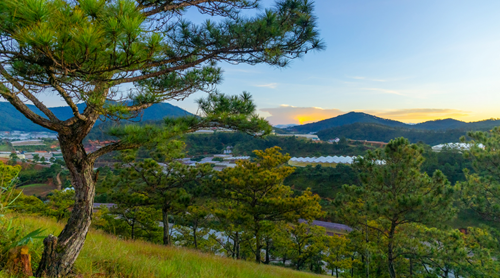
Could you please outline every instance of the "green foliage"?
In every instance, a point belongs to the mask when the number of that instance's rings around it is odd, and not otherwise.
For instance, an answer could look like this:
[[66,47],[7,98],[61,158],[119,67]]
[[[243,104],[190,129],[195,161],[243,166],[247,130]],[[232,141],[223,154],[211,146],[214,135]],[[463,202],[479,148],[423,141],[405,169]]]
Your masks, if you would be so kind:
[[441,129],[435,130],[417,129],[410,126],[402,127],[394,127],[385,125],[366,123],[355,123],[321,130],[316,133],[320,139],[325,140],[333,139],[339,137],[344,137],[355,140],[363,140],[384,142],[388,142],[394,138],[403,137],[407,138],[411,143],[423,142],[430,145],[434,145],[453,142],[457,142],[459,138],[465,134],[468,129],[455,129],[447,130]]
[[302,269],[308,262],[311,268],[316,267],[315,271],[321,273],[321,268],[322,264],[321,262],[324,258],[323,252],[326,251],[326,244],[327,237],[325,228],[307,224],[309,223],[301,223],[294,226],[290,226],[288,227],[290,239],[289,240],[290,258],[293,264],[296,268],[298,270]]
[[453,190],[446,178],[439,170],[431,177],[419,170],[424,160],[422,154],[423,150],[416,145],[410,144],[407,139],[400,138],[391,141],[384,149],[368,153],[365,157],[357,159],[353,167],[359,171],[362,186],[344,186],[344,193],[338,195],[335,203],[338,207],[339,215],[348,223],[358,227],[368,227],[379,232],[386,240],[383,252],[388,264],[391,277],[396,277],[396,264],[402,255],[397,249],[399,244],[397,233],[406,225],[417,223],[436,225],[450,219],[455,215],[456,211],[453,207]]
[[232,205],[226,210],[236,210],[239,219],[243,219],[245,229],[253,234],[255,245],[253,249],[257,263],[261,261],[261,254],[262,240],[266,227],[272,227],[270,224],[282,221],[296,222],[300,217],[310,219],[318,217],[322,214],[318,196],[307,190],[300,196],[294,196],[293,192],[290,187],[283,185],[283,180],[293,172],[293,168],[285,165],[291,156],[281,154],[279,146],[261,151],[254,151],[257,158],[253,161],[239,161],[235,168],[227,168],[219,172],[214,182],[214,189],[218,197],[230,201],[225,204]]
[[243,155],[254,156],[253,150],[263,150],[277,146],[281,147],[283,151],[295,157],[303,156],[314,156],[319,152],[323,155],[363,155],[368,148],[364,146],[344,146],[336,144],[322,144],[314,143],[309,140],[305,140],[294,137],[282,137],[270,135],[263,138],[258,138],[242,133],[215,132],[214,134],[190,134],[185,136],[185,141],[187,145],[188,155],[222,154],[227,146],[233,146],[232,150],[234,155]]
[[[475,173],[468,170],[465,171],[467,181],[460,183],[461,195],[461,199],[465,206],[473,210],[484,218],[495,221],[499,221],[500,217],[500,131],[500,126],[489,132],[470,132],[468,135],[474,140],[470,142],[471,147],[469,152],[464,155],[472,159],[472,163]],[[465,137],[461,140],[465,142]]]
[[164,232],[163,238],[163,242],[167,245],[171,243],[171,237],[169,227],[169,219],[172,214],[181,211],[190,204],[192,194],[196,193],[198,187],[196,182],[209,176],[212,172],[212,168],[209,164],[204,164],[193,167],[185,165],[175,160],[176,157],[182,156],[182,152],[183,145],[178,142],[173,142],[166,147],[168,151],[165,156],[164,148],[155,150],[152,154],[153,157],[162,157],[165,162],[161,164],[150,158],[141,161],[137,159],[134,152],[123,152],[121,157],[122,162],[117,165],[116,169],[121,169],[118,176],[109,180],[108,181],[110,189],[109,194],[112,201],[118,205],[117,210],[125,219],[129,218],[124,213],[131,213],[127,209],[138,207],[150,206],[162,212],[158,218],[162,219]]
[[66,218],[68,218],[71,212],[70,209],[74,206],[75,202],[75,190],[54,190],[50,196],[48,196],[48,200],[47,207],[46,211],[43,212],[44,215],[55,217],[58,222]]
[[6,262],[8,251],[17,246],[24,246],[33,242],[34,239],[40,238],[39,235],[44,231],[39,228],[27,233],[13,223],[13,219],[9,216],[5,215],[16,207],[16,202],[22,194],[22,193],[16,191],[15,188],[16,179],[21,169],[20,165],[15,166],[5,165],[0,161],[0,271]]
[[332,235],[326,239],[327,243],[326,244],[327,248],[326,253],[327,254],[325,260],[327,264],[326,267],[331,270],[331,274],[335,273],[336,277],[347,277],[344,273],[353,268],[354,264],[358,263],[358,260],[353,260],[354,252],[354,247],[349,238],[344,236]]

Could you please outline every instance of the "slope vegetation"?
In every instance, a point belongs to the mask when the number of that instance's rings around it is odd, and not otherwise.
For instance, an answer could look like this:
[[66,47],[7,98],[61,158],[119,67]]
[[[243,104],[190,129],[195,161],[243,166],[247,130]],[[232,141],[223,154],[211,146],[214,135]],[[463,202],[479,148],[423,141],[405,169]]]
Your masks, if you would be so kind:
[[[252,278],[303,278],[320,276],[279,267],[264,265],[259,265],[252,262],[240,261],[209,254],[205,254],[192,250],[181,248],[161,246],[141,241],[126,241],[99,231],[91,230],[87,237],[85,245],[75,264],[75,271],[78,277],[131,277],[140,278],[144,277],[199,278],[227,278],[231,277]],[[45,235],[49,233],[56,234],[63,229],[63,224],[44,218],[21,215],[15,221],[17,225],[22,225],[25,231],[31,231],[38,228],[45,229]],[[40,240],[31,247],[33,261],[38,262],[42,250],[42,244]],[[4,274],[0,273],[0,277],[9,277]]]
[[326,140],[343,137],[356,140],[363,140],[388,142],[392,139],[399,137],[404,137],[409,139],[411,143],[416,143],[420,141],[430,145],[435,145],[443,143],[458,142],[460,137],[466,135],[466,130],[456,130],[458,129],[444,131],[422,130],[408,128],[392,127],[378,124],[360,123],[355,123],[353,124],[330,128],[322,130],[316,133],[321,140]]
[[397,121],[385,119],[364,113],[360,112],[351,112],[332,118],[316,122],[288,128],[286,130],[302,133],[317,132],[329,128],[342,126],[351,124],[356,123],[366,123],[379,124],[388,126],[393,127],[406,127],[409,125]]

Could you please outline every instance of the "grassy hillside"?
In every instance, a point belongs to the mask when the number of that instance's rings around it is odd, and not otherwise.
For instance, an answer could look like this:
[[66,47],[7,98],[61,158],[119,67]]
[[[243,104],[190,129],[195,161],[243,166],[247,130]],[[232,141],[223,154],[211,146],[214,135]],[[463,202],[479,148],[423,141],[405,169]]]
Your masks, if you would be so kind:
[[[274,266],[260,265],[250,262],[235,260],[182,248],[160,246],[141,241],[126,241],[99,231],[91,230],[87,238],[86,243],[75,265],[75,271],[78,277],[133,277],[137,278],[146,277],[167,277],[200,278],[207,277],[227,278],[231,277],[252,278],[297,278],[316,277],[320,276]],[[44,218],[20,215],[15,221],[16,225],[22,225],[25,231],[30,231],[40,227],[46,229],[44,234],[58,234],[63,227],[63,224]],[[39,241],[30,246],[34,253],[32,257],[34,263],[39,262],[43,244]],[[4,274],[0,273],[0,277],[8,277]]]

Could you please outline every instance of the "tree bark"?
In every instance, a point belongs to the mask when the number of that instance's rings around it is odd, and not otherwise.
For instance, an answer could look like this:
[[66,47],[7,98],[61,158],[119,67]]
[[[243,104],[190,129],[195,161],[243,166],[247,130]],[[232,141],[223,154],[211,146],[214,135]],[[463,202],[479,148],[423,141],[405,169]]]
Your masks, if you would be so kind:
[[257,263],[261,263],[261,251],[262,247],[261,243],[260,230],[258,226],[258,224],[255,231],[256,248],[256,252],[255,250],[256,259],[255,257]]
[[394,222],[393,222],[389,231],[388,240],[388,263],[389,273],[391,278],[395,278],[397,277],[394,266],[394,260],[393,243],[396,225]]
[[194,245],[195,249],[198,249],[197,234],[197,224],[193,223],[193,233]]
[[134,240],[135,238],[135,219],[132,220],[131,231],[131,239]]
[[168,213],[168,209],[164,207],[162,208],[163,224],[163,244],[166,245],[170,245],[170,236],[169,232]]
[[266,255],[265,264],[269,264],[270,262],[270,242],[268,238],[266,241]]
[[83,247],[91,222],[95,189],[96,176],[93,171],[94,160],[88,158],[83,146],[81,140],[75,140],[75,136],[58,135],[63,155],[72,180],[72,184],[75,190],[75,204],[73,208],[69,219],[66,225],[58,237],[50,235],[44,240],[45,248],[43,252],[42,259],[36,273],[36,277],[57,277],[66,276],[72,272],[73,265],[80,252]]

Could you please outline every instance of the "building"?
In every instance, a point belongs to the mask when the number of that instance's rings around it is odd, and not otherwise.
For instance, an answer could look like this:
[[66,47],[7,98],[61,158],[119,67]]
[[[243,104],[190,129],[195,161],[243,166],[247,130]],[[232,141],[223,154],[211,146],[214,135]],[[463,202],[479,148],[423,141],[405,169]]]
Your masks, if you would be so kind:
[[[470,150],[470,149],[473,145],[474,144],[466,143],[448,143],[444,144],[440,144],[432,147],[432,150],[435,152],[439,152],[443,150],[453,150],[461,152]],[[483,148],[484,148],[484,145],[482,144],[478,144],[478,147]]]
[[283,137],[293,137],[302,138],[314,141],[320,141],[319,137],[317,135],[311,134],[276,134],[276,136]]

